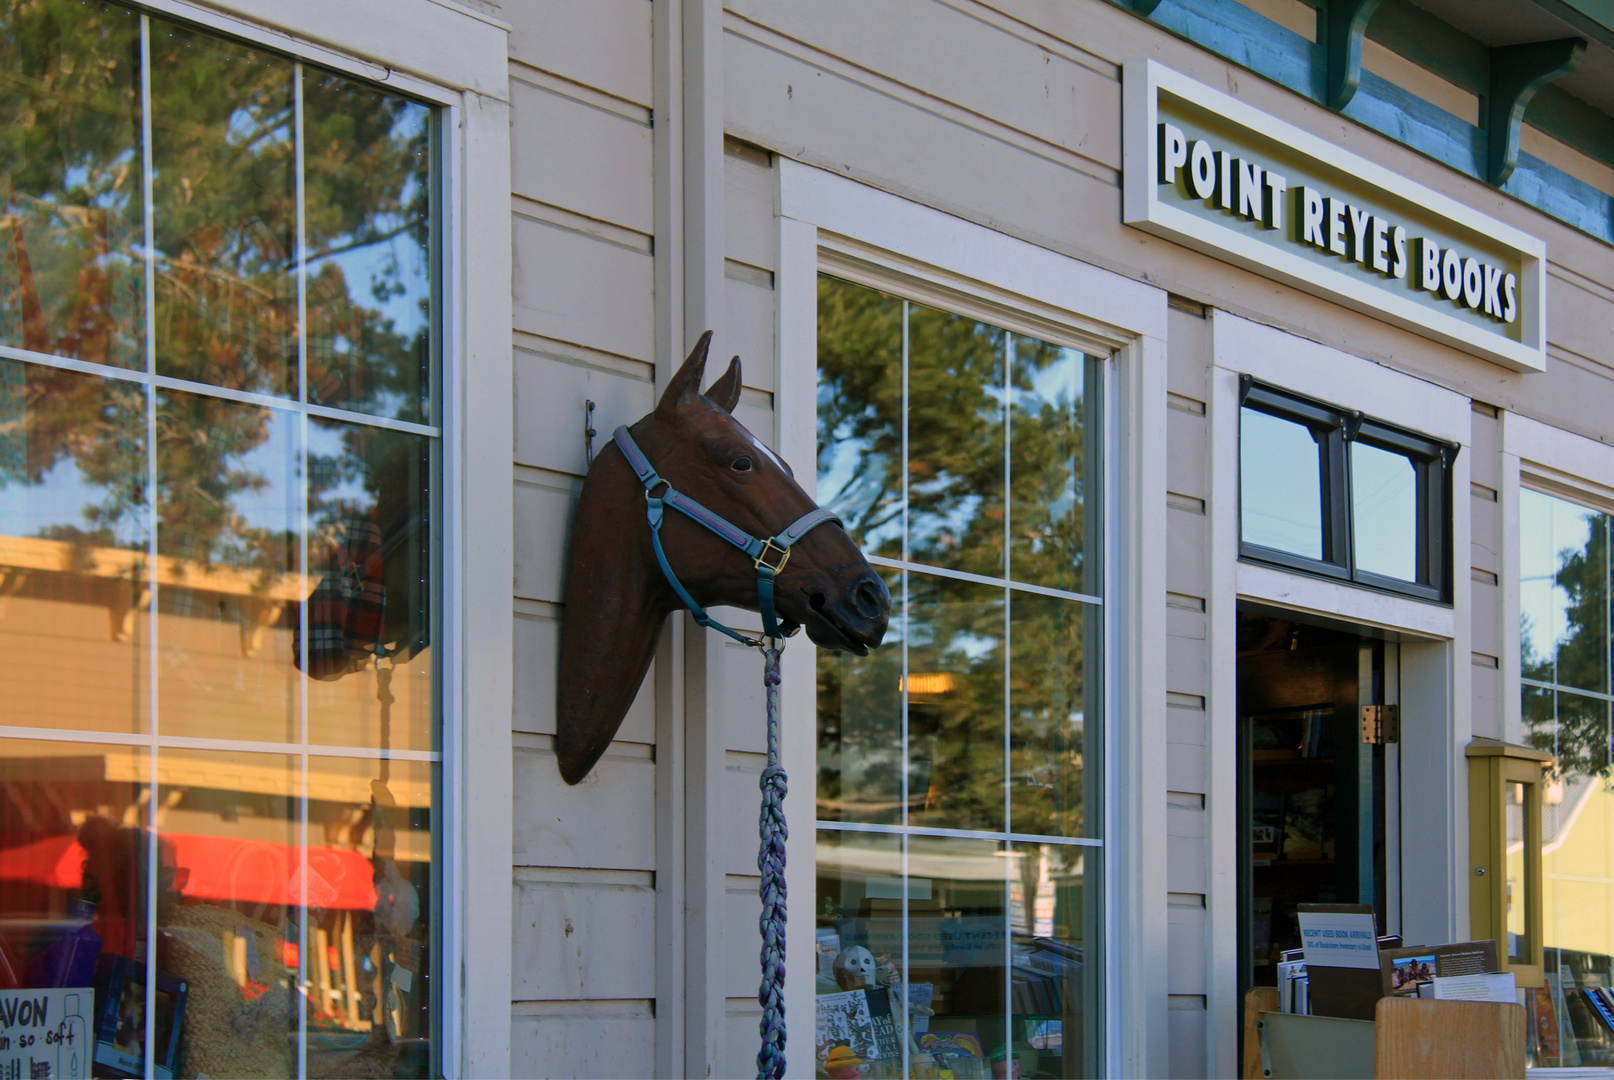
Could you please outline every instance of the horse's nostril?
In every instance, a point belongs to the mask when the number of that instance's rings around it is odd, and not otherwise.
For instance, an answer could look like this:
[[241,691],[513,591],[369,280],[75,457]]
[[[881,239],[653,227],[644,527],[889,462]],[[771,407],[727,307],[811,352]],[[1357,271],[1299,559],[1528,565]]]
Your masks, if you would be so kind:
[[886,603],[881,591],[874,582],[866,580],[859,585],[854,594],[854,602],[859,614],[865,618],[872,619],[882,615],[886,609]]
[[809,594],[809,603],[813,610],[821,613],[826,603],[824,593],[815,591]]

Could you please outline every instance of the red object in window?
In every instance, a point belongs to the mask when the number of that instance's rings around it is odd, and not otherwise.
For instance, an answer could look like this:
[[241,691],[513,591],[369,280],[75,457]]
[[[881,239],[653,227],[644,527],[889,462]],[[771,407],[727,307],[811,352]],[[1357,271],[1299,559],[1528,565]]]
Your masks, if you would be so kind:
[[[303,887],[297,850],[293,845],[221,836],[166,833],[161,838],[172,851],[179,894],[188,899],[294,905],[301,903]],[[316,846],[308,851],[307,899],[310,907],[373,911],[376,903],[372,863],[357,851]],[[0,881],[23,881],[66,890],[80,888],[87,852],[71,834],[42,839],[19,847],[0,850]]]

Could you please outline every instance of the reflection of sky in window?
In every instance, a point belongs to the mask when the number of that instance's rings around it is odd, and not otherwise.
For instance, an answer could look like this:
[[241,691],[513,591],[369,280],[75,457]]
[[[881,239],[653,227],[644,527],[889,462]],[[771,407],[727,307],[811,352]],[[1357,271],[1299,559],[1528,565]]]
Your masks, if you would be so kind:
[[[109,505],[113,495],[106,487],[88,481],[72,457],[65,457],[45,473],[40,484],[27,485],[13,481],[0,486],[0,534],[23,537],[37,536],[49,529],[67,527],[87,530],[98,527],[86,513],[92,507]],[[145,543],[145,506],[141,504],[128,508],[113,521],[103,522],[113,527],[113,545],[123,547],[143,547]],[[140,459],[132,458],[129,465],[130,470],[140,469]]]
[[265,481],[258,490],[250,489],[238,492],[231,497],[230,504],[244,529],[280,536],[293,532],[298,526],[296,471],[296,415],[271,410],[265,430],[268,436],[261,444],[229,460],[226,467]]
[[1413,463],[1405,456],[1360,442],[1353,442],[1350,449],[1354,552],[1357,565],[1360,569],[1406,581],[1416,581],[1417,525],[1416,473]]
[[1320,469],[1317,445],[1308,427],[1245,407],[1241,411],[1240,460],[1241,526],[1244,541],[1320,560],[1323,556]]
[[[870,547],[901,543],[901,492],[894,489],[898,473],[887,456],[872,450],[872,439],[852,437],[849,433],[852,425],[847,422],[830,434],[818,463],[817,495],[819,503],[843,516],[849,529],[856,529],[869,515],[876,520],[887,519],[858,538],[863,545]],[[820,396],[833,393],[834,389],[821,381],[818,390]],[[877,500],[885,501],[874,515],[869,514]]]
[[[1047,367],[1038,371],[1022,357],[1017,363],[1016,382],[1029,381],[1030,391],[1016,387],[1013,400],[1018,423],[1028,423],[1040,418],[1046,407],[1061,418],[1070,430],[1077,430],[1082,404],[1085,354],[1071,348],[1059,348],[1056,359]],[[1067,480],[1057,496],[1043,503],[1049,521],[1063,521],[1072,514],[1076,505],[1079,478],[1075,476],[1072,461],[1066,460],[1060,464],[1068,470]],[[1043,548],[1043,537],[1038,536],[1030,543],[1033,551]]]
[[313,499],[324,505],[342,504],[366,508],[373,502],[373,496],[365,486],[362,474],[353,465],[352,455],[343,440],[343,434],[353,430],[345,425],[341,426],[311,423],[308,432],[311,482],[318,487],[312,494]]
[[1543,493],[1520,488],[1520,578],[1521,646],[1526,665],[1552,660],[1567,638],[1569,596],[1556,582],[1556,575],[1566,558],[1584,550],[1591,539],[1591,524],[1597,515],[1593,511]]

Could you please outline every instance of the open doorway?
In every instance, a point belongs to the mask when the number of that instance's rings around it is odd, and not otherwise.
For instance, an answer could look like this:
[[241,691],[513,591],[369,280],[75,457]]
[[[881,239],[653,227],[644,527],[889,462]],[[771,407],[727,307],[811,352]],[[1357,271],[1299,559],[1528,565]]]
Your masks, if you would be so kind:
[[1240,606],[1238,618],[1237,675],[1239,754],[1239,916],[1240,996],[1252,986],[1276,985],[1277,962],[1282,951],[1301,947],[1295,906],[1307,902],[1367,903],[1379,914],[1379,934],[1399,933],[1398,757],[1393,720],[1385,711],[1366,714],[1370,724],[1364,729],[1364,707],[1397,704],[1398,646],[1346,627],[1315,625],[1296,616]]

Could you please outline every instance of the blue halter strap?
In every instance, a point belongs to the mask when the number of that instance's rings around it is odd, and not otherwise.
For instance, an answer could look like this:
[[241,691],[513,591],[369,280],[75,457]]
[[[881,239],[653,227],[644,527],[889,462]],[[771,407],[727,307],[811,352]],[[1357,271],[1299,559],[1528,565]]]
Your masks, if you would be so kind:
[[786,567],[792,546],[814,527],[831,521],[840,523],[839,517],[827,509],[814,508],[772,538],[758,539],[674,489],[669,482],[659,476],[631,437],[626,426],[618,426],[612,436],[645,489],[653,550],[664,576],[682,603],[701,626],[713,628],[748,646],[760,647],[764,642],[746,636],[712,619],[680,583],[664,552],[660,532],[666,507],[680,512],[751,557],[756,570],[758,598],[765,638],[782,639],[775,612],[774,591],[776,576]]

